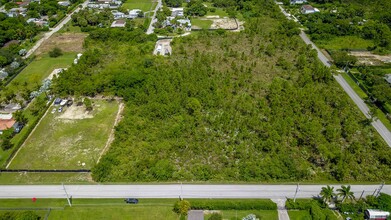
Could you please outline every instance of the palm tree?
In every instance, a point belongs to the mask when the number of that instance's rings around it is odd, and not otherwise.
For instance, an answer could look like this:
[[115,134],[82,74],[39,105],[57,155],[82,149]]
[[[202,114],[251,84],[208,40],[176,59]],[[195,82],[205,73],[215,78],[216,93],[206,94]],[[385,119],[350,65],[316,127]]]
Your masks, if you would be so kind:
[[347,197],[349,199],[354,199],[355,197],[354,198],[354,194],[355,193],[351,192],[351,186],[346,186],[342,185],[340,189],[337,189],[338,193],[338,197],[339,196],[343,197],[342,202],[343,203]]
[[322,187],[322,189],[320,193],[320,194],[322,197],[322,198],[326,203],[331,201],[332,199],[336,194],[334,192],[334,187],[332,187],[328,185],[326,187]]

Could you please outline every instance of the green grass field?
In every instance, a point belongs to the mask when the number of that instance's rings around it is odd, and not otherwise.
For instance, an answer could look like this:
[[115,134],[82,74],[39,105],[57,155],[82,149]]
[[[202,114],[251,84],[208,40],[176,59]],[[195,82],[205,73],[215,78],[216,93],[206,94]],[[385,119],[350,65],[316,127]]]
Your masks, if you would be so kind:
[[5,184],[3,185],[12,184],[59,184],[63,183],[82,184],[91,184],[91,178],[89,173],[0,173],[0,184]]
[[212,26],[213,21],[209,20],[208,20],[192,19],[191,22],[193,27],[196,26],[203,29],[207,29],[210,28],[211,24]]
[[146,12],[154,9],[153,8],[152,6],[155,5],[157,5],[152,2],[152,0],[128,0],[121,6],[125,9],[131,9],[129,10],[135,9],[139,9],[143,11],[144,12]]
[[[171,210],[176,199],[140,199],[138,204],[126,204],[122,198],[114,199],[73,199],[72,203],[72,207],[69,207],[66,199],[42,199],[38,198],[35,203],[30,199],[4,199],[0,200],[0,208],[52,208],[48,219],[103,219],[101,220],[134,219],[139,220],[156,219],[175,220],[180,218]],[[41,216],[47,212],[44,211],[37,211]]]
[[340,37],[335,37],[329,40],[320,41],[322,40],[316,41],[315,42],[319,47],[330,50],[351,49],[361,49],[365,50],[369,47],[373,47],[374,45],[373,41],[369,40],[366,40],[356,36],[342,36]]
[[[173,205],[178,199],[139,199],[139,204],[126,204],[122,198],[114,199],[72,199],[72,207],[69,207],[66,199],[44,199],[38,198],[34,203],[31,199],[0,199],[0,209],[14,208],[29,209],[34,208],[39,209],[52,208],[48,219],[100,219],[109,220],[124,219],[147,220],[153,219],[176,220],[180,217],[172,211]],[[224,219],[241,219],[249,214],[256,214],[260,219],[275,220],[279,218],[276,210],[242,210],[238,211],[232,210],[226,210],[221,212]],[[46,210],[41,210],[36,213],[42,216],[46,214]],[[209,215],[205,215],[205,219],[208,219]]]
[[42,81],[49,76],[54,69],[59,68],[65,68],[70,66],[73,62],[76,56],[76,53],[68,53],[56,58],[52,58],[47,55],[42,56],[38,57],[31,63],[20,73],[15,78],[12,82],[8,85],[9,89],[14,90],[18,89],[22,84],[27,83],[27,87],[31,89],[38,85],[36,84],[41,85]]
[[310,214],[309,211],[305,210],[289,210],[288,212],[290,219],[291,220],[310,220],[312,219]]
[[[104,100],[94,100],[94,110],[87,114],[84,106],[77,107],[74,105],[69,108],[65,108],[62,113],[56,112],[53,114],[48,112],[36,129],[26,141],[22,147],[19,153],[12,162],[10,166],[11,169],[23,168],[30,169],[73,169],[90,168],[95,164],[98,159],[100,154],[106,143],[112,128],[118,109],[118,102],[108,102]],[[78,161],[85,163],[85,167],[81,167]],[[74,119],[74,117],[88,117],[83,119]],[[50,111],[56,107],[50,107]]]

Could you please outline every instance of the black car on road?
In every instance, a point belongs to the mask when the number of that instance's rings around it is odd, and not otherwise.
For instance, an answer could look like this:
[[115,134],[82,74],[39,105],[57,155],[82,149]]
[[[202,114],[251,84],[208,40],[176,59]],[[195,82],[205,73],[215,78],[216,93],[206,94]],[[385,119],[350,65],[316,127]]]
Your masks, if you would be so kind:
[[127,198],[124,200],[126,203],[133,204],[137,204],[138,203],[138,199],[132,198]]

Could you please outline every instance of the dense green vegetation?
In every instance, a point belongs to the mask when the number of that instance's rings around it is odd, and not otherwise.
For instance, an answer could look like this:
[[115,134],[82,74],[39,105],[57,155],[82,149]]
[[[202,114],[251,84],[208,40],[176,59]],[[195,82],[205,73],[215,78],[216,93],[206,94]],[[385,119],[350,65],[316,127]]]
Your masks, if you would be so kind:
[[[331,40],[336,37],[343,36],[357,36],[367,40],[373,41],[375,46],[366,48],[367,44],[363,44],[364,48],[361,47],[360,49],[376,50],[383,53],[391,49],[391,17],[389,12],[391,9],[391,2],[387,0],[372,1],[364,0],[357,0],[353,1],[349,0],[335,1],[325,1],[321,0],[316,2],[315,6],[320,8],[321,12],[308,15],[301,15],[300,18],[301,22],[308,28],[308,32],[314,40]],[[350,49],[347,43],[344,48],[346,49]]]
[[246,1],[246,31],[239,33],[230,33],[223,31],[210,32],[202,31],[189,37],[177,38],[172,42],[173,56],[169,58],[151,57],[155,39],[153,35],[147,36],[138,30],[100,29],[91,32],[85,43],[86,51],[78,64],[62,74],[55,83],[54,90],[60,94],[81,95],[112,94],[124,97],[127,104],[123,119],[116,129],[116,138],[108,152],[93,170],[93,178],[98,181],[166,181],[170,180],[201,181],[290,181],[295,180],[370,181],[391,179],[391,152],[344,92],[332,79],[330,72],[318,61],[316,52],[305,45],[297,35],[298,31],[294,23],[286,22],[273,1]]

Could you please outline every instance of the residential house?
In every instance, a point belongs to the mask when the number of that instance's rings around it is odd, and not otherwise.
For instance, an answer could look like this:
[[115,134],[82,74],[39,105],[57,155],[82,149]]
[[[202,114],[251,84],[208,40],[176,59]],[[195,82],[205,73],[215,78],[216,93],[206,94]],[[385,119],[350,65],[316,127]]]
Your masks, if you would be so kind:
[[34,18],[30,18],[25,22],[29,23],[33,23],[36,24],[36,25],[41,27],[50,25],[48,23],[48,22],[41,19]]
[[0,70],[0,79],[1,81],[8,77],[9,74],[6,72],[4,68]]
[[3,130],[4,131],[8,129],[12,128],[15,123],[15,121],[12,117],[12,114],[0,114],[0,134],[3,134]]
[[184,8],[171,8],[172,13],[171,16],[172,17],[183,17],[184,15]]
[[112,27],[118,27],[122,28],[125,27],[126,23],[126,21],[121,19],[122,20],[117,20],[112,23],[111,26]]
[[8,115],[13,113],[21,109],[22,108],[20,104],[16,103],[11,103],[4,106],[5,107],[0,110],[1,115],[2,114],[6,114]]
[[179,25],[179,26],[183,28],[187,31],[191,31],[191,29],[192,25],[190,20],[188,19],[178,19],[177,22]]
[[319,12],[319,10],[315,8],[310,5],[303,5],[301,8],[301,13],[304,14],[310,14],[314,13]]
[[125,18],[125,14],[121,12],[114,10],[113,9],[112,13],[114,17],[115,21],[116,20],[120,19]]
[[129,19],[133,19],[138,17],[139,13],[142,12],[140,9],[132,9],[134,10],[130,10],[128,16]]
[[20,7],[18,8],[13,8],[8,11],[7,16],[10,17],[16,17],[20,15],[24,17],[25,16],[26,16],[27,9],[25,8]]
[[291,0],[290,3],[292,5],[298,4],[302,4],[307,2],[307,0]]
[[58,4],[62,6],[67,7],[71,5],[72,4],[68,1],[59,1]]

